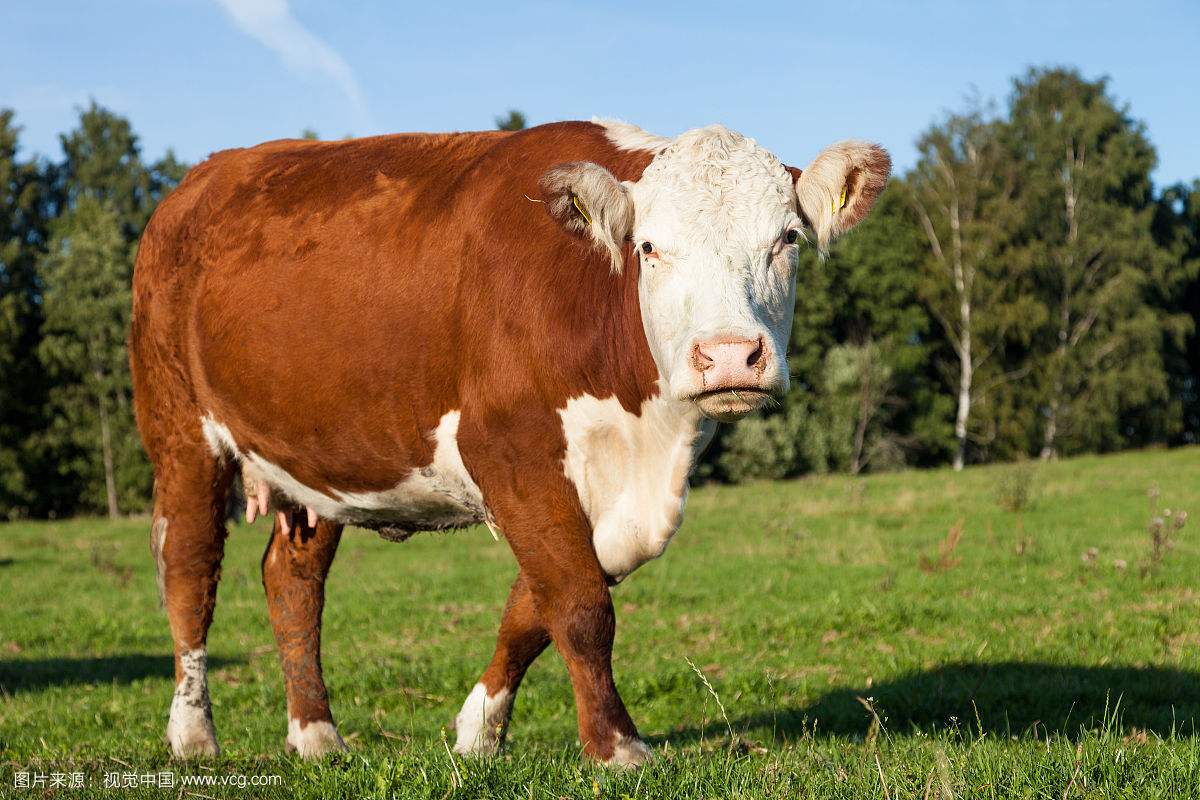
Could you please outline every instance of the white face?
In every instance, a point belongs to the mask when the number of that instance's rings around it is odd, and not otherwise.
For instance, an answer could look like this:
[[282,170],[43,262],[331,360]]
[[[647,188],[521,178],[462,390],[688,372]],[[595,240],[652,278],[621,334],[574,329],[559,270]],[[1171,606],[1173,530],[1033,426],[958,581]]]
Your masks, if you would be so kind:
[[638,182],[625,184],[634,208],[633,245],[640,259],[640,306],[648,342],[669,396],[696,403],[707,416],[724,421],[735,420],[788,390],[786,352],[794,306],[798,248],[804,243],[793,180],[778,159],[743,136],[715,126],[684,133],[654,159]]
[[538,186],[545,210],[572,235],[585,237],[607,255],[614,274],[623,270],[629,239],[639,259],[639,298],[645,333],[667,397],[695,404],[709,418],[734,421],[788,390],[786,353],[794,304],[798,249],[808,241],[801,224],[823,254],[832,240],[854,227],[866,216],[888,180],[890,157],[879,145],[848,139],[828,146],[803,170],[790,170],[753,141],[718,125],[690,131],[673,140],[656,137],[626,123],[599,121],[618,148],[657,153],[638,181],[621,183],[604,167],[586,160],[559,164],[543,173]]

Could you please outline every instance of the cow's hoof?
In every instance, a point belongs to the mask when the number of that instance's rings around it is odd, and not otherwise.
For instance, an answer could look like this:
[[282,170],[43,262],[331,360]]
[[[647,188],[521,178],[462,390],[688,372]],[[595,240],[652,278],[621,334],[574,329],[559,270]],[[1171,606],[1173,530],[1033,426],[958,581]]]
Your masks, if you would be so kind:
[[215,758],[220,755],[220,749],[215,736],[215,730],[210,719],[202,716],[198,719],[178,719],[174,713],[167,727],[166,739],[175,757],[180,759]]
[[286,743],[287,752],[296,753],[303,759],[317,759],[333,752],[346,751],[349,749],[331,721],[320,720],[303,723],[295,719],[289,719],[289,727]]
[[641,766],[653,759],[653,751],[640,739],[622,736],[614,748],[612,756],[605,762],[605,766],[621,768],[633,768]]
[[220,753],[216,738],[207,686],[207,655],[204,647],[180,652],[178,659],[183,675],[176,685],[170,708],[166,737],[174,755],[179,758],[217,757]]
[[456,741],[454,752],[466,756],[489,756],[498,753],[503,742],[512,706],[512,694],[506,689],[501,689],[494,695],[489,696],[484,685],[480,682],[472,690],[455,720]]

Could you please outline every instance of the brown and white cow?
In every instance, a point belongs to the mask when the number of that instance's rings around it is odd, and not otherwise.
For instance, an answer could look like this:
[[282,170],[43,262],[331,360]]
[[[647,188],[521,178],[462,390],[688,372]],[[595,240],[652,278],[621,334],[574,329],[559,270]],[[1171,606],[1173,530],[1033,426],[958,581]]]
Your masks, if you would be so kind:
[[263,580],[287,684],[288,746],[309,757],[345,747],[334,726],[318,658],[323,585],[345,523],[395,534],[487,523],[507,539],[520,567],[502,618],[494,656],[455,720],[459,753],[494,753],[502,740],[518,685],[531,662],[552,641],[566,662],[575,693],[580,741],[589,756],[608,763],[638,764],[649,755],[615,688],[610,661],[615,625],[609,587],[663,552],[681,521],[689,472],[719,421],[733,421],[787,390],[786,347],[794,303],[798,246],[812,238],[820,248],[865,217],[887,178],[890,159],[877,145],[847,141],[824,150],[804,171],[787,167],[751,140],[717,125],[663,139],[621,122],[554,123],[519,132],[395,135],[332,143],[283,141],[219,153],[194,169],[151,219],[138,252],[130,344],[138,422],[157,480],[151,543],[175,646],[177,682],[166,737],[178,757],[218,753],[206,681],[206,634],[212,618],[226,532],[223,520],[227,490],[239,468],[251,486],[252,510],[306,508],[288,527],[277,521],[263,558]]

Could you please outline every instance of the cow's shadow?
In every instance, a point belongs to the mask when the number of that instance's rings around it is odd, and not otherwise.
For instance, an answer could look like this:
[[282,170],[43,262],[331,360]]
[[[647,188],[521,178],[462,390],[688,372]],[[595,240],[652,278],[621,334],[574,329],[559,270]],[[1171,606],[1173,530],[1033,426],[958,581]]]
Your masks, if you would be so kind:
[[[900,735],[956,728],[969,735],[1012,736],[1045,736],[1048,731],[1075,739],[1082,731],[1100,729],[1116,720],[1123,731],[1142,730],[1164,736],[1196,736],[1196,722],[1200,720],[1200,672],[1158,667],[1097,667],[1035,663],[1009,662],[992,664],[951,664],[872,685],[831,691],[807,705],[778,707],[745,715],[729,714],[734,733],[753,741],[789,741],[808,735],[865,737],[874,720],[863,699],[873,708],[885,730]],[[728,734],[724,719],[711,713],[706,724],[674,730],[658,738],[681,744]]]
[[[174,661],[172,655],[121,654],[95,657],[24,659],[0,659],[0,693],[12,694],[41,691],[51,687],[90,684],[127,684],[145,678],[174,678]],[[210,669],[241,662],[237,659],[210,657],[208,661]]]

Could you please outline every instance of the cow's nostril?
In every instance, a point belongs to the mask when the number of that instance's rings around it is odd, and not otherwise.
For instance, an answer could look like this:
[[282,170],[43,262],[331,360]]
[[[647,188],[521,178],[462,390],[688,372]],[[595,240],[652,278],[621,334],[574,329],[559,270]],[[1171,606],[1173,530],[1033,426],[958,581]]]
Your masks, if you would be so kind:
[[760,337],[755,348],[748,356],[746,362],[747,366],[753,367],[757,365],[763,354],[763,345],[762,338]]
[[698,372],[703,372],[711,368],[715,363],[713,358],[707,353],[703,349],[699,343],[693,346],[692,359],[692,365]]

